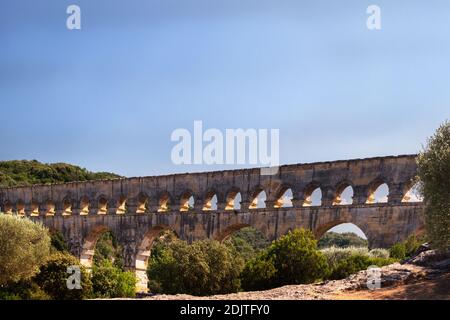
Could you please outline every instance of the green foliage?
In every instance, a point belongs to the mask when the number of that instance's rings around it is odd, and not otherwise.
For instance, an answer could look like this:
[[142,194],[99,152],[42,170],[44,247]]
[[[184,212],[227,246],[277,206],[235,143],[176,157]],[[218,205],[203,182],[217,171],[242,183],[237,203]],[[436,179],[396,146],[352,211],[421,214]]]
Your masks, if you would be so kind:
[[12,283],[8,285],[1,288],[0,291],[0,300],[49,300],[52,298],[44,291],[34,282],[30,280],[25,281],[20,281],[16,283]]
[[341,233],[331,232],[326,232],[323,236],[318,242],[318,247],[320,248],[333,247],[331,246],[338,247],[368,247],[368,241],[360,237],[352,232]]
[[29,279],[35,275],[39,271],[39,267],[44,263],[50,254],[50,238],[47,230],[41,225],[33,222],[27,218],[23,218],[17,216],[0,214],[0,286],[13,282]]
[[241,229],[233,234],[230,238],[225,241],[224,243],[229,246],[233,246],[238,254],[246,261],[248,261],[254,258],[263,250],[267,248],[270,242],[261,232],[255,229],[250,227],[246,227]]
[[68,250],[68,246],[61,232],[57,231],[51,234],[51,245],[54,250],[63,252],[67,252]]
[[4,161],[0,162],[0,187],[23,186],[37,184],[59,183],[77,181],[82,181],[119,178],[120,176],[110,173],[104,172],[94,173],[82,168],[68,164],[62,163],[48,164],[44,164],[37,161],[16,160],[14,161]]
[[337,262],[335,266],[331,269],[330,274],[328,278],[332,280],[336,280],[345,278],[362,270],[366,270],[369,266],[375,266],[381,267],[395,262],[395,259],[385,258],[378,258],[360,254],[353,254]]
[[150,288],[152,292],[169,294],[184,293],[198,295],[208,295],[235,292],[240,288],[240,281],[239,276],[244,264],[243,259],[230,247],[215,241],[207,240],[194,242],[191,246],[184,241],[174,239],[169,242],[163,243],[155,244],[149,264],[148,275],[150,282]]
[[433,137],[430,138],[426,147],[419,155],[417,159],[418,171],[418,177],[421,184],[421,193],[423,194],[425,203],[425,223],[427,235],[433,247],[444,250],[450,246],[450,143],[450,121],[445,121],[437,130]]
[[262,290],[271,288],[274,286],[273,281],[276,276],[277,271],[275,267],[272,259],[268,257],[266,251],[255,258],[247,262],[241,274],[242,284],[242,288],[247,291],[254,290]]
[[370,258],[377,258],[388,259],[390,256],[389,251],[385,249],[377,248],[370,250],[366,247],[349,247],[345,248],[335,247],[330,247],[323,249],[320,250],[325,256],[327,260],[329,266],[331,270],[337,267],[340,262],[349,258],[352,256],[364,256]]
[[104,259],[92,268],[92,285],[95,297],[107,298],[126,297],[135,297],[135,291],[136,279],[134,274],[130,271],[123,271],[109,260]]
[[403,242],[402,242],[395,244],[389,249],[390,255],[392,257],[399,260],[403,260],[411,257],[418,249],[423,242],[422,239],[416,237],[416,236],[413,235],[409,237]]
[[[33,280],[41,289],[53,299],[58,300],[76,300],[90,297],[92,292],[92,284],[89,275],[83,266],[80,266],[78,259],[68,253],[62,252],[55,252],[50,258],[45,265],[40,268],[40,271]],[[67,271],[70,266],[79,266],[81,273],[81,289],[68,289],[67,284],[67,280],[70,275]]]
[[350,275],[366,269],[370,266],[375,265],[381,267],[398,261],[394,258],[390,258],[390,254],[388,250],[379,248],[377,248],[370,250],[366,247],[349,247],[345,248],[333,247],[328,247],[330,248],[321,249],[321,251],[326,257],[330,272],[327,278],[333,280],[346,278]]
[[242,274],[244,290],[257,290],[289,284],[293,284],[310,283],[318,280],[326,276],[328,272],[328,265],[325,257],[317,248],[317,243],[311,231],[303,229],[297,229],[290,232],[286,235],[275,241],[262,253],[258,257],[247,264]]
[[124,267],[124,263],[122,255],[123,248],[119,246],[115,238],[111,232],[104,232],[100,237],[97,242],[95,247],[95,251],[93,259],[93,265],[101,265],[105,259],[106,260],[111,261],[115,266],[122,270]]

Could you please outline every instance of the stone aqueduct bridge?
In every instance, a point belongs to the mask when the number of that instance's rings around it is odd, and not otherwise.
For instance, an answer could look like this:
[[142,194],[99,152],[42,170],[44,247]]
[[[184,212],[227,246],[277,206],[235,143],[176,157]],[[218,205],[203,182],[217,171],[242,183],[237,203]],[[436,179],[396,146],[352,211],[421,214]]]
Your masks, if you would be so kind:
[[[260,169],[248,169],[97,181],[0,189],[0,202],[3,212],[25,215],[36,221],[40,221],[51,230],[59,230],[69,244],[71,252],[80,258],[82,264],[91,267],[96,242],[103,232],[111,231],[123,248],[123,255],[127,268],[135,271],[138,277],[138,290],[147,290],[146,268],[153,240],[165,229],[173,230],[181,239],[190,241],[207,238],[223,240],[233,232],[245,226],[251,226],[259,230],[269,238],[274,239],[297,227],[311,229],[317,238],[334,226],[343,223],[354,223],[366,234],[370,247],[386,247],[422,230],[423,226],[421,215],[423,203],[404,203],[406,191],[412,187],[412,179],[416,173],[415,155],[396,156],[281,166],[277,175],[269,176],[260,175]],[[384,182],[389,186],[388,202],[384,203],[374,203],[374,190]],[[353,188],[353,204],[340,204],[340,193],[348,186]],[[311,206],[310,195],[318,186],[322,192],[321,206]],[[283,207],[280,198],[289,188],[293,192],[292,207]],[[257,195],[264,190],[266,194],[265,208],[254,208]],[[241,205],[239,209],[234,208],[234,196],[241,194]],[[211,200],[215,195],[217,199],[217,210],[211,210]],[[192,195],[195,200],[193,208],[188,206],[188,200]]]

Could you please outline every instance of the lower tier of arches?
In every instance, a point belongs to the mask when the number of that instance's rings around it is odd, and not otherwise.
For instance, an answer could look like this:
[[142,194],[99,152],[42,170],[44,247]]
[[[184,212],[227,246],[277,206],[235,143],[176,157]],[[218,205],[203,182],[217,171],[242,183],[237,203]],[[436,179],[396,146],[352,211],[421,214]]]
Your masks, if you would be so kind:
[[172,230],[179,238],[189,242],[205,239],[214,239],[222,241],[241,228],[249,226],[259,230],[267,239],[274,240],[296,228],[303,228],[311,230],[318,240],[328,230],[342,223],[352,223],[362,230],[366,236],[370,247],[388,247],[397,242],[404,240],[410,235],[422,232],[424,226],[422,218],[423,204],[412,204],[392,205],[384,204],[380,205],[343,206],[326,208],[317,208],[311,207],[301,208],[257,209],[246,212],[188,213],[170,213],[142,215],[98,216],[57,216],[50,218],[34,217],[33,220],[40,221],[51,230],[56,230],[60,232],[68,243],[71,252],[80,258],[80,263],[91,269],[97,240],[104,232],[109,231],[114,235],[123,250],[124,265],[127,269],[135,271],[138,281],[136,291],[147,291],[147,280],[146,274],[147,266],[153,242],[162,230]]

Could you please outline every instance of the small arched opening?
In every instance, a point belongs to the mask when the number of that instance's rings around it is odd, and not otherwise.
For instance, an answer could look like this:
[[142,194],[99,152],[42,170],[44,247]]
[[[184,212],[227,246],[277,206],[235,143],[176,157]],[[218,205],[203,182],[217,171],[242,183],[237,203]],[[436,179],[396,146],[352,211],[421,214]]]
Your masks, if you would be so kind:
[[275,204],[275,208],[282,208],[289,207],[293,207],[293,202],[292,204],[293,197],[293,193],[291,188],[287,188],[282,191]]
[[34,216],[33,217],[39,216],[40,212],[39,211],[39,203],[35,201],[32,201],[31,204],[31,211],[30,216]]
[[141,214],[146,213],[148,209],[148,205],[149,199],[147,195],[143,193],[140,193],[137,198],[137,208],[136,213]]
[[51,200],[47,200],[49,201],[46,201],[44,209],[45,211],[45,216],[54,216],[55,212],[55,205]]
[[204,205],[202,209],[204,211],[215,211],[218,209],[217,206],[218,199],[217,198],[217,194],[213,191],[211,191],[206,194],[205,201]]
[[226,198],[226,205],[225,210],[239,210],[241,209],[241,205],[242,197],[240,191],[237,189],[233,189],[229,191]]
[[64,216],[68,216],[72,214],[72,202],[69,198],[65,198],[63,201],[62,206],[62,215]]
[[103,215],[107,214],[108,208],[108,202],[106,198],[107,197],[100,197],[98,200],[98,209],[97,214],[99,215]]
[[368,197],[366,203],[368,204],[387,203],[388,201],[389,192],[389,188],[387,184],[382,182],[376,182],[378,183],[374,183],[369,189],[369,192]]
[[305,197],[303,205],[304,207],[321,206],[322,204],[322,191],[320,187],[316,184],[311,185],[305,189],[304,195]]
[[333,205],[349,205],[353,204],[353,200],[354,192],[353,188],[350,184],[346,183],[344,183],[339,186],[336,190],[336,196],[333,202]]
[[183,212],[187,212],[194,209],[195,201],[195,200],[191,192],[187,191],[182,196],[180,202],[180,211]]
[[88,215],[89,213],[89,206],[90,202],[88,198],[85,196],[83,196],[80,200],[80,215]]
[[408,203],[423,202],[423,196],[421,193],[420,189],[420,185],[417,181],[417,183],[413,184],[407,191],[403,197],[402,200],[403,203]]
[[16,204],[16,211],[18,215],[24,216],[25,214],[25,205],[23,201],[22,200],[18,200]]
[[261,209],[266,208],[266,202],[267,196],[265,191],[261,189],[259,189],[253,194],[253,198],[251,203],[249,207],[249,209]]
[[170,209],[171,201],[170,194],[167,192],[166,192],[162,194],[159,199],[159,207],[157,211],[160,212],[168,212]]
[[117,202],[117,205],[116,214],[125,214],[127,211],[127,198],[125,196],[121,196]]

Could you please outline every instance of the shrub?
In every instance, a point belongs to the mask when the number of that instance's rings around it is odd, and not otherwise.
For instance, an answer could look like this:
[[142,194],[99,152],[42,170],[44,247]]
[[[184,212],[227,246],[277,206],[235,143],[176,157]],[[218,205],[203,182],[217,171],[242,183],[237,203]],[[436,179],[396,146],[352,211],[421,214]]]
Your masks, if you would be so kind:
[[[82,299],[90,297],[92,290],[92,284],[89,275],[84,267],[80,265],[78,259],[68,253],[62,252],[55,252],[50,258],[46,263],[46,264],[41,267],[39,272],[34,279],[34,282],[53,299],[60,300],[73,300]],[[67,271],[69,266],[76,266],[80,267],[81,275],[81,289],[69,289],[67,286],[67,280],[70,275]]]
[[110,260],[105,259],[93,267],[92,274],[92,284],[94,295],[97,297],[105,298],[128,297],[135,297],[135,291],[136,279],[134,274],[130,271],[123,271],[118,267],[113,264]]
[[248,263],[243,274],[244,289],[249,290],[256,290],[290,284],[310,283],[325,277],[328,272],[328,265],[325,257],[317,248],[317,243],[311,231],[300,229],[296,229],[275,241],[259,256]]
[[12,283],[8,285],[1,288],[0,291],[0,300],[48,300],[52,298],[46,293],[34,282],[30,280],[20,281],[16,283]]
[[369,255],[365,255],[357,253],[350,256],[339,261],[337,263],[331,270],[329,277],[329,279],[334,280],[342,279],[347,277],[352,274],[354,274],[362,270],[365,270],[369,267],[375,265],[379,267],[393,263],[395,259],[372,257]]
[[369,255],[374,258],[377,258],[386,259],[390,258],[390,254],[389,250],[380,248],[375,248],[369,251]]
[[47,230],[41,225],[37,224],[26,218],[16,216],[0,214],[0,286],[13,282],[29,279],[35,275],[39,271],[39,267],[44,263],[50,254],[50,238]]
[[425,224],[427,235],[432,246],[438,249],[444,250],[450,246],[450,203],[449,199],[450,181],[450,121],[445,121],[437,130],[434,136],[429,139],[426,147],[419,155],[417,159],[418,171],[418,176],[425,203]]
[[178,240],[173,240],[172,242],[165,244],[164,249],[160,244],[156,251],[158,254],[152,254],[149,265],[148,274],[150,280],[150,288],[153,292],[157,292],[170,294],[183,293],[198,295],[206,295],[235,292],[240,288],[240,281],[239,276],[244,264],[242,258],[235,253],[233,249],[216,241],[207,240],[194,242],[191,246],[184,241]]
[[406,258],[407,252],[406,247],[404,243],[398,243],[396,244],[395,244],[389,249],[390,255],[393,258],[400,260],[402,260]]
[[422,241],[418,238],[416,236],[412,235],[412,236],[408,237],[405,241],[395,244],[389,249],[390,255],[390,256],[399,260],[403,260],[411,257],[418,249],[422,243]]
[[266,254],[262,254],[257,257],[247,262],[241,274],[242,283],[242,287],[245,291],[258,290],[263,290],[268,289],[273,287],[273,280],[276,275],[276,271],[274,264],[272,260],[268,258]]
[[365,256],[369,256],[369,251],[367,247],[349,247],[345,248],[335,247],[331,247],[319,250],[323,253],[327,260],[329,267],[332,269],[336,267],[338,263],[352,256],[356,255]]

